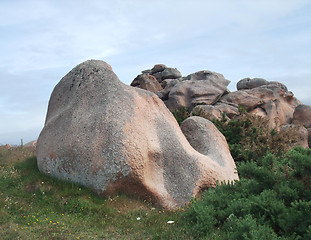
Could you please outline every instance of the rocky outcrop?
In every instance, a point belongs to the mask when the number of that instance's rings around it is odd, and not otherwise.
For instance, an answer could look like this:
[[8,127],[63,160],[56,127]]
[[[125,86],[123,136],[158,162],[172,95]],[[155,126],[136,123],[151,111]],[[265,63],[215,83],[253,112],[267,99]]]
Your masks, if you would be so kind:
[[171,111],[175,111],[179,109],[184,107],[190,110],[197,105],[203,104],[208,105],[213,105],[218,101],[220,97],[230,91],[226,88],[230,82],[224,78],[221,74],[208,71],[201,71],[189,75],[183,78],[182,80],[172,87],[169,93],[168,98],[165,102],[167,106]]
[[142,71],[143,74],[147,75],[151,75],[156,78],[159,83],[161,83],[166,79],[177,79],[182,77],[181,73],[175,68],[170,68],[163,64],[157,64],[151,69],[150,69]]
[[172,88],[180,82],[181,82],[181,79],[167,79],[162,82],[163,88],[163,90],[156,92],[157,96],[165,102],[167,99],[168,101],[170,90],[171,92]]
[[308,135],[309,135],[308,131],[305,127],[301,126],[298,126],[294,124],[289,124],[281,126],[280,131],[288,130],[289,128],[297,130],[296,131],[298,139],[294,142],[292,146],[297,146],[297,145],[301,146],[305,148],[309,146],[308,141]]
[[293,118],[293,114],[296,108],[300,103],[293,95],[292,93],[286,90],[283,85],[275,82],[270,83],[249,89],[236,91],[228,94],[221,98],[219,102],[230,105],[239,106],[245,107],[248,112],[267,118],[269,120],[269,124],[271,128],[277,127],[278,128],[282,125],[291,123]]
[[173,116],[162,101],[153,93],[138,88],[134,88],[121,83],[108,64],[102,61],[91,60],[82,63],[69,72],[56,86],[50,98],[45,124],[37,142],[37,157],[38,167],[40,171],[58,178],[78,183],[89,187],[101,195],[113,195],[121,192],[132,195],[137,195],[169,209],[182,206],[201,191],[207,188],[215,186],[217,181],[222,182],[233,181],[238,179],[233,159],[226,153],[222,153],[225,142],[218,132],[214,137],[210,136],[206,128],[209,123],[204,120],[193,119],[195,125],[202,126],[202,137],[212,137],[204,146],[206,151],[202,155],[190,145]]
[[136,77],[131,84],[131,86],[136,87],[147,90],[154,93],[162,90],[163,89],[161,85],[154,76],[145,74],[141,74]]
[[[198,110],[206,116],[210,116],[213,119],[220,119],[224,114],[230,119],[240,114],[239,107],[243,107],[248,112],[268,119],[271,128],[278,128],[283,125],[292,123],[294,110],[300,103],[287,88],[284,84],[274,81],[270,81],[260,78],[244,78],[237,83],[237,87],[238,91],[230,92],[227,88],[230,81],[225,79],[221,74],[205,70],[197,72],[182,78],[179,74],[170,76],[175,79],[170,79],[162,76],[169,76],[163,73],[172,69],[163,64],[157,64],[152,69],[143,71],[144,77],[150,76],[155,77],[161,85],[163,89],[157,88],[153,88],[149,91],[155,92],[164,102],[168,108],[172,111],[180,110],[182,108],[187,108],[189,112],[193,109],[193,115],[197,114]],[[139,85],[138,87],[148,90],[146,86]],[[131,85],[136,86],[137,79],[135,79]]]
[[269,124],[271,128],[278,128],[285,124],[290,124],[293,119],[293,114],[296,108],[300,103],[293,95],[291,92],[285,90],[283,86],[274,82],[257,87],[254,87],[249,89],[245,89],[229,93],[220,98],[218,102],[213,105],[202,105],[196,106],[192,112],[193,115],[197,115],[198,110],[200,110],[202,114],[206,115],[210,114],[214,118],[220,119],[224,113],[229,120],[234,117],[240,115],[239,107],[244,108],[248,112],[255,115],[269,119]]
[[157,64],[152,69],[143,71],[144,74],[155,76],[157,80],[164,89],[158,91],[154,91],[164,102],[168,108],[172,111],[180,110],[182,108],[186,108],[193,115],[198,115],[203,116],[211,120],[215,119],[219,120],[224,117],[230,119],[240,115],[242,110],[243,111],[268,119],[270,127],[279,129],[283,125],[294,124],[303,125],[307,128],[311,128],[311,121],[310,106],[302,105],[298,107],[301,103],[287,88],[284,84],[274,81],[270,81],[260,78],[244,78],[237,83],[237,91],[231,92],[226,88],[231,81],[225,79],[221,74],[205,70],[196,72],[185,77],[178,75],[173,76],[174,79],[163,79],[159,74],[170,68],[163,64]]
[[296,124],[302,125],[306,127],[307,128],[311,128],[311,106],[300,104],[302,105],[297,106],[293,114],[293,123]]
[[200,116],[210,120],[217,120],[221,119],[222,115],[222,112],[218,109],[212,105],[198,105],[191,111],[191,115],[194,116]]
[[[206,104],[210,105],[216,103],[220,97],[229,92],[227,87],[230,81],[225,79],[222,74],[217,73],[205,70],[191,74],[183,78],[177,69],[169,68],[162,64],[157,64],[152,69],[141,71],[145,74],[154,76],[157,80],[162,85],[163,89],[155,93],[165,102],[165,104],[172,112],[184,108],[191,109],[200,104]],[[131,85],[135,85],[135,78]]]
[[233,118],[234,116],[238,116],[240,113],[237,106],[233,106],[228,104],[220,103],[219,102],[214,105],[198,105],[191,111],[191,115],[194,116],[201,116],[210,120],[219,120],[223,118],[223,116],[224,116],[229,119]]

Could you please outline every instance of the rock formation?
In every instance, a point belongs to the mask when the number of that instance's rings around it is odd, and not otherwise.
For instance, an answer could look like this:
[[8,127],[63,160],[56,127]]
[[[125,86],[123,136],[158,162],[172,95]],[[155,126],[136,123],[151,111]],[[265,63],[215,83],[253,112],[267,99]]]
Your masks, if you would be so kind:
[[295,124],[289,124],[285,125],[282,125],[280,129],[280,131],[282,131],[286,130],[290,128],[295,129],[295,130],[298,134],[298,140],[291,145],[293,146],[297,146],[299,145],[305,148],[309,146],[308,136],[309,134],[308,130],[303,126],[301,125],[296,126]]
[[[192,143],[195,137],[190,130],[192,126],[199,126],[203,131],[196,142],[206,141],[205,136],[211,139],[202,145],[202,150],[196,144],[190,145],[173,116],[162,101],[153,93],[121,83],[108,64],[102,61],[90,60],[80,64],[68,73],[56,86],[50,98],[45,125],[37,142],[37,155],[38,167],[40,171],[62,179],[85,185],[101,195],[113,195],[121,192],[126,194],[137,195],[145,199],[150,200],[168,209],[182,206],[194,196],[204,189],[215,186],[217,181],[222,182],[232,181],[238,179],[234,162],[229,153],[222,150],[228,148],[224,139],[214,128],[212,136],[206,128],[211,124],[202,118],[191,119],[184,123],[184,130]],[[163,81],[168,77],[179,77],[178,72],[159,64],[150,70],[150,74],[158,74],[154,77]]]
[[163,89],[161,85],[154,76],[145,74],[141,74],[136,77],[131,84],[131,86],[141,88],[147,90],[151,92],[157,92]]
[[307,128],[311,128],[311,106],[300,104],[302,105],[297,106],[293,114],[293,123],[296,124],[304,125]]
[[[142,73],[149,76],[154,76],[164,88],[156,93],[165,103],[168,108],[172,111],[174,111],[184,107],[191,110],[193,108],[197,105],[202,104],[208,104],[208,105],[216,103],[222,95],[229,92],[227,87],[230,81],[224,78],[222,74],[217,73],[205,70],[194,73],[189,75],[185,77],[181,77],[180,72],[176,69],[173,68],[168,68],[163,64],[157,64],[150,70],[146,70],[142,71]],[[170,73],[174,69],[174,73],[176,72],[176,74]],[[135,84],[135,80],[134,80],[131,85]]]
[[174,86],[170,90],[168,98],[165,102],[168,108],[172,111],[185,107],[190,110],[197,105],[203,104],[207,105],[211,105],[217,102],[222,95],[228,91],[227,87],[230,82],[224,78],[221,74],[208,71],[201,71],[189,75],[184,78]]
[[[310,114],[311,113],[310,106],[302,105],[300,101],[294,97],[293,93],[289,91],[284,84],[274,81],[270,81],[260,78],[244,78],[237,83],[237,91],[231,92],[226,88],[230,82],[224,78],[221,74],[205,70],[194,73],[184,77],[174,76],[174,79],[164,79],[156,77],[155,73],[162,72],[168,67],[163,64],[157,64],[152,69],[143,71],[143,74],[150,76],[155,76],[164,89],[155,92],[164,102],[171,111],[175,111],[185,107],[190,111],[192,115],[198,115],[206,117],[209,119],[220,119],[224,116],[229,119],[233,118],[241,114],[239,108],[244,109],[248,112],[268,119],[270,127],[278,129],[282,126],[294,123],[296,125],[302,125],[311,131]],[[302,137],[304,138],[305,131],[301,130]]]
[[269,119],[269,123],[271,128],[277,127],[278,128],[282,125],[291,123],[293,118],[293,114],[296,107],[301,103],[292,95],[294,94],[284,89],[283,85],[275,82],[267,82],[267,84],[260,85],[259,87],[254,87],[250,89],[245,89],[233,92],[226,95],[219,100],[219,102],[236,107],[241,106],[245,107],[248,112],[264,117]]

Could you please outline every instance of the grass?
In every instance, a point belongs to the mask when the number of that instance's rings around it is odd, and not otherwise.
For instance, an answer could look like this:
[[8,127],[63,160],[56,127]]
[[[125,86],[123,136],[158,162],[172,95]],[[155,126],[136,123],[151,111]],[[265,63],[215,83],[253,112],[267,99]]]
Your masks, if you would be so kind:
[[[187,223],[182,210],[167,212],[155,207],[139,198],[131,198],[122,195],[111,198],[100,198],[84,187],[74,184],[61,181],[40,173],[37,167],[34,148],[16,147],[10,149],[0,146],[0,233],[1,239],[117,239],[193,239],[191,229],[187,227]],[[166,222],[175,221],[171,224]]]

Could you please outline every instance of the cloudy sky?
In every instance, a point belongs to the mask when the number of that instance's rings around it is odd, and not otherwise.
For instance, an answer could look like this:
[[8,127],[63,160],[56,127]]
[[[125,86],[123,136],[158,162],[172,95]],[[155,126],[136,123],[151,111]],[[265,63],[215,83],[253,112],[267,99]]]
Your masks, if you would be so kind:
[[221,73],[232,82],[228,89],[236,90],[236,82],[245,77],[261,77],[267,80],[283,82],[304,104],[311,105],[311,1],[307,0],[222,0],[155,0],[151,1],[141,0],[26,0],[0,0],[0,29],[1,33],[0,50],[0,144],[19,144],[22,137],[25,143],[37,138],[44,124],[49,97],[54,87],[63,76],[78,64],[88,59],[99,59],[108,62],[122,81],[128,85],[143,70],[151,68],[157,63],[163,63],[170,67],[176,67],[184,76],[200,70],[209,70]]

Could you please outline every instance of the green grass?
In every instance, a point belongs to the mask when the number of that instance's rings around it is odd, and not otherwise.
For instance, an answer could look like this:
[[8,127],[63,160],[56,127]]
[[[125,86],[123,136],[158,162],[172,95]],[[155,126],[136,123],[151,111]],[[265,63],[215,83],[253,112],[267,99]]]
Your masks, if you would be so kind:
[[[112,239],[213,239],[217,240],[276,239],[311,239],[311,150],[297,147],[278,157],[270,153],[254,161],[237,162],[240,180],[234,184],[218,186],[203,193],[200,199],[193,199],[185,210],[167,211],[157,208],[142,199],[122,195],[106,198],[99,197],[86,188],[75,184],[61,181],[39,172],[34,154],[34,149],[17,147],[10,150],[0,146],[0,239]],[[169,225],[167,221],[175,221]]]
[[[155,207],[141,199],[121,195],[111,198],[100,198],[84,187],[75,184],[64,182],[43,174],[38,171],[33,149],[16,147],[10,150],[0,147],[0,233],[1,239],[101,239],[193,239],[193,235],[187,226],[187,221],[184,217],[183,210],[167,212]],[[168,225],[167,221],[175,221]]]

